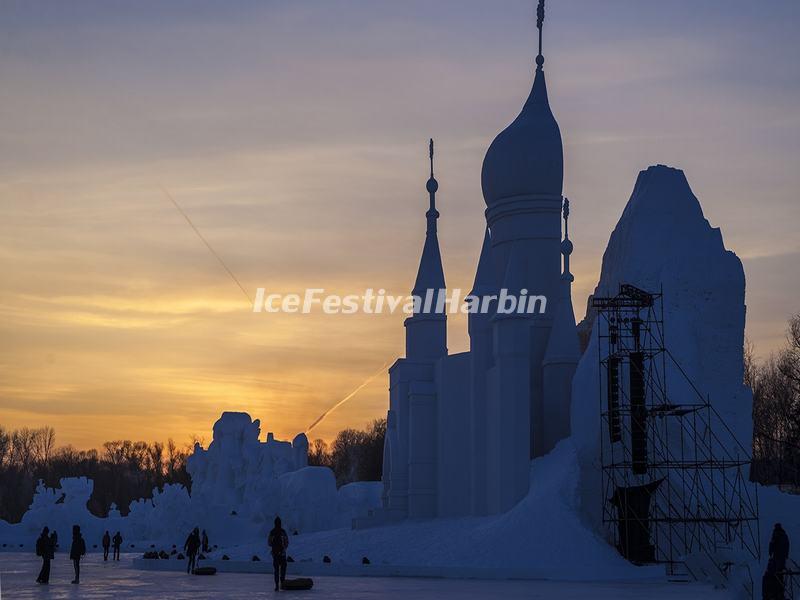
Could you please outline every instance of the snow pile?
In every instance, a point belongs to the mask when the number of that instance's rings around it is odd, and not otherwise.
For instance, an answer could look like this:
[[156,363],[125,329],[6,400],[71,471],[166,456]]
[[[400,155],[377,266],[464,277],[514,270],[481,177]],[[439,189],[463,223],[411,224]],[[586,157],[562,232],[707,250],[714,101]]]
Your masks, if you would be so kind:
[[362,482],[337,489],[334,474],[328,467],[308,467],[308,442],[304,433],[296,436],[292,443],[276,440],[270,432],[265,442],[260,442],[260,422],[243,413],[225,412],[213,426],[213,440],[207,450],[197,444],[186,465],[193,482],[191,495],[181,485],[167,485],[161,490],[155,490],[152,499],[141,499],[131,503],[129,515],[122,517],[114,505],[105,519],[89,514],[86,504],[93,490],[93,482],[84,478],[63,478],[58,489],[47,488],[40,482],[30,508],[19,524],[13,525],[0,521],[0,544],[7,543],[6,548],[30,547],[45,524],[65,536],[69,533],[73,524],[81,525],[90,550],[106,531],[122,533],[126,549],[148,547],[152,543],[159,545],[182,545],[189,531],[196,526],[206,530],[213,543],[222,546],[263,541],[276,515],[280,515],[288,531],[312,531],[350,526],[353,517],[380,506],[380,482]]
[[[399,566],[459,568],[465,577],[513,572],[517,576],[571,580],[592,580],[663,576],[663,569],[637,568],[621,558],[616,551],[582,524],[579,515],[579,474],[577,456],[570,440],[564,440],[549,454],[533,461],[531,471],[531,493],[509,512],[495,516],[407,521],[399,524],[366,529],[324,531],[291,537],[289,553],[296,561],[318,561],[326,554],[336,563],[358,564],[365,555],[375,564]],[[233,559],[246,560],[251,554],[265,550],[262,546],[244,546],[227,551]]]
[[352,520],[368,514],[376,506],[380,507],[382,503],[383,486],[375,486],[373,482],[355,482],[341,487],[339,490],[338,501],[338,510],[341,520],[352,523]]

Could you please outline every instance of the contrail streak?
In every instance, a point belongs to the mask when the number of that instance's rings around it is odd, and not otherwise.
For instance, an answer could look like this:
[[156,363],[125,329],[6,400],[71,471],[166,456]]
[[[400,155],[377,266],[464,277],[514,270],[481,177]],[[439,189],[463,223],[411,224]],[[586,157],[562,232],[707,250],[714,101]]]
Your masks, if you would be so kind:
[[385,370],[394,359],[390,359],[383,364],[380,369],[370,376],[357,387],[342,399],[335,404],[316,419],[307,429],[305,433],[307,434],[332,412],[352,398],[361,390],[379,375],[385,372]]
[[[237,278],[221,257],[214,249],[165,187],[161,187],[162,191],[194,231],[199,238],[236,284],[248,300],[251,306],[253,304],[253,300]],[[383,364],[378,371],[371,375],[346,396],[323,413],[306,429],[306,435],[332,412],[351,399],[379,375],[384,372],[393,359],[390,359]]]
[[186,213],[182,209],[166,188],[162,187],[160,188],[168,198],[194,231],[207,248],[233,280],[248,300],[251,306],[253,305],[253,300],[237,278],[218,253],[214,249],[194,224]]

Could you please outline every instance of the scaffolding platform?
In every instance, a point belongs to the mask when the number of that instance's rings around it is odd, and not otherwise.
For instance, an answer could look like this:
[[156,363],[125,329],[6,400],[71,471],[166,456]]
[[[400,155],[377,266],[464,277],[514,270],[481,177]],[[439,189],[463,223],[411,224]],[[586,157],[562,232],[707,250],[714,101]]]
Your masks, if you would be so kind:
[[[707,398],[700,393],[664,344],[663,293],[651,293],[624,283],[615,297],[593,298],[592,305],[597,311],[600,382],[601,446],[603,521],[610,529],[610,536],[623,556],[635,563],[666,563],[668,567],[682,564],[687,556],[700,553],[712,559],[726,550],[737,549],[756,559],[760,558],[760,544],[757,490],[749,481],[750,454],[738,441]],[[668,392],[667,383],[682,378],[676,398]],[[727,571],[725,564],[717,564],[721,572]]]

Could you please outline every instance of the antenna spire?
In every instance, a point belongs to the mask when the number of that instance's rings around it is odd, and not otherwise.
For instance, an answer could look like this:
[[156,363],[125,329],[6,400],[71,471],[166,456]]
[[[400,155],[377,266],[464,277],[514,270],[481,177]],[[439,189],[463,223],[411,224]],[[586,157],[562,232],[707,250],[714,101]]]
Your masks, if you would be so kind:
[[536,13],[537,15],[538,43],[539,41],[538,54],[536,58],[537,70],[542,70],[542,66],[544,62],[542,38],[543,32],[543,24],[545,16],[545,0],[539,0]]

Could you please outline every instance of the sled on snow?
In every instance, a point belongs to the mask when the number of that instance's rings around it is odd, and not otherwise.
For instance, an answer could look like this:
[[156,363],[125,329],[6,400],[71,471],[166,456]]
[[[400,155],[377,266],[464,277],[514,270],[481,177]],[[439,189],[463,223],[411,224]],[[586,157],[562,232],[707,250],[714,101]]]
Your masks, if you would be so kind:
[[297,578],[295,579],[287,579],[283,581],[282,586],[282,590],[309,590],[313,588],[313,580],[310,578]]
[[205,567],[197,567],[193,569],[192,573],[195,575],[201,575],[206,576],[211,575],[215,575],[217,571],[216,567],[207,566]]

